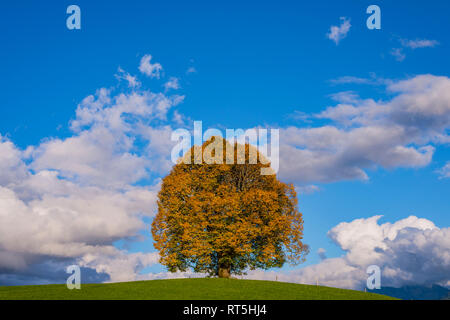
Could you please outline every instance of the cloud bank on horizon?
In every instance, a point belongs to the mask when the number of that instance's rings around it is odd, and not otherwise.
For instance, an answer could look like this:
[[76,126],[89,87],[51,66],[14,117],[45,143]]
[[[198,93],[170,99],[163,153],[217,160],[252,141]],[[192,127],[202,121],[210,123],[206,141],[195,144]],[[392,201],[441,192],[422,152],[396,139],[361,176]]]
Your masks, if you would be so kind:
[[382,216],[375,216],[365,219],[359,219],[349,222],[343,222],[336,226],[328,232],[328,236],[346,253],[342,256],[337,258],[325,258],[323,249],[318,253],[323,255],[320,263],[288,272],[264,271],[257,270],[249,273],[248,278],[255,279],[278,280],[282,281],[321,285],[360,290],[364,288],[368,276],[366,272],[368,266],[373,265],[379,266],[381,270],[381,285],[399,287],[406,285],[418,284],[428,286],[435,284],[450,286],[450,228],[439,229],[431,221],[413,216],[392,223],[388,222],[380,225],[378,221]]

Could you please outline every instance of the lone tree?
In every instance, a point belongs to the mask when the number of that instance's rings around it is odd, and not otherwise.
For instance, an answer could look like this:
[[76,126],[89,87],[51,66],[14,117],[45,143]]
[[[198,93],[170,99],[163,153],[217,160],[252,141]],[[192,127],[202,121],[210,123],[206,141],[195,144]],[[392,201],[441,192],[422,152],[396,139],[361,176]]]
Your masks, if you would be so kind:
[[[194,146],[173,168],[169,175],[164,178],[158,197],[158,212],[152,224],[152,232],[156,247],[160,254],[160,262],[167,267],[170,272],[185,271],[190,267],[196,272],[206,273],[228,279],[232,274],[242,274],[248,269],[280,267],[286,262],[297,264],[303,262],[308,251],[308,246],[302,243],[303,231],[303,222],[302,215],[297,208],[297,196],[293,186],[278,181],[275,174],[261,175],[261,168],[271,168],[268,162],[253,146],[239,144],[231,145],[222,138],[214,137],[200,146]],[[233,164],[227,164],[226,157],[230,155],[230,149]],[[250,161],[256,153],[257,161]],[[211,163],[211,157],[215,159],[215,163]],[[245,161],[242,159],[245,149]],[[198,162],[199,154],[202,161]]]

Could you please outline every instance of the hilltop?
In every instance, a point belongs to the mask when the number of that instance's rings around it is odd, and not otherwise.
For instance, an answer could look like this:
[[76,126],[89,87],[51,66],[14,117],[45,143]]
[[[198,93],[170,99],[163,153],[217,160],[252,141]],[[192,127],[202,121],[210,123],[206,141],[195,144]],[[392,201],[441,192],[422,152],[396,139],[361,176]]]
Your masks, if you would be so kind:
[[270,281],[229,279],[207,278],[200,278],[196,279],[178,279],[96,284],[82,284],[81,290],[68,290],[65,285],[45,285],[0,287],[0,300],[12,299],[39,300],[72,300],[76,299],[97,300],[109,299],[128,300],[132,299],[145,300],[381,300],[394,298],[373,293],[319,286]]

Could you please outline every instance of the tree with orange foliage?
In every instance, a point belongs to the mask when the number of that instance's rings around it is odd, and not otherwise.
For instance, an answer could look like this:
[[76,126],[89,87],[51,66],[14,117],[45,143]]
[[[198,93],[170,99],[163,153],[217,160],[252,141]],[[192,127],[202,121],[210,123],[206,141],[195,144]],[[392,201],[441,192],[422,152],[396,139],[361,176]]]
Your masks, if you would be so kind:
[[[278,181],[275,174],[267,175],[261,174],[261,169],[270,168],[270,164],[253,146],[238,144],[231,145],[222,138],[214,137],[200,146],[194,146],[187,155],[173,167],[169,175],[164,178],[158,197],[158,212],[152,224],[152,233],[156,248],[160,254],[160,262],[167,267],[170,272],[185,271],[190,267],[195,272],[207,273],[212,276],[228,278],[233,274],[242,274],[248,269],[280,267],[286,262],[293,264],[303,262],[308,251],[308,246],[302,243],[303,231],[303,222],[302,215],[297,208],[297,196],[293,186]],[[230,154],[234,162],[226,161]],[[257,155],[257,161],[252,161],[252,155]],[[224,161],[211,162],[211,158]],[[198,161],[198,154],[203,161]]]

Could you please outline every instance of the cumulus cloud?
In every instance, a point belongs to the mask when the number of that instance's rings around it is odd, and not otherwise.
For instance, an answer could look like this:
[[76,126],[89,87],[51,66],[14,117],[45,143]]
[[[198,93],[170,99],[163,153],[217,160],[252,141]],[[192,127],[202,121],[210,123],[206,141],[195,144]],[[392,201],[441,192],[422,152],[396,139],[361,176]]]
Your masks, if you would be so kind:
[[311,183],[358,179],[366,181],[369,177],[366,171],[380,167],[390,169],[401,167],[418,168],[426,166],[431,162],[435,149],[435,145],[448,143],[450,138],[447,133],[450,123],[450,79],[443,76],[421,75],[410,79],[392,82],[387,85],[387,92],[394,97],[386,101],[376,101],[372,99],[362,99],[353,92],[344,92],[333,96],[338,102],[338,104],[310,117],[330,122],[322,126],[305,128],[289,127],[280,130],[280,177],[303,185]]
[[365,219],[357,219],[349,223],[345,222],[341,223],[329,231],[328,235],[340,248],[346,252],[342,257],[334,258],[327,258],[323,256],[323,260],[318,264],[297,269],[287,272],[270,272],[258,271],[250,272],[248,277],[254,279],[267,279],[272,280],[276,278],[282,281],[312,284],[318,283],[327,286],[355,289],[362,289],[366,284],[367,277],[366,270],[369,265],[377,265],[381,268],[382,286],[393,286],[397,287],[414,284],[423,285],[429,285],[434,284],[447,285],[450,279],[450,228],[439,229],[431,221],[411,216],[393,223],[378,224],[381,215]]
[[310,194],[315,193],[320,191],[320,189],[318,186],[314,185],[303,185],[301,186],[297,186],[296,188],[296,192],[299,194]]
[[128,86],[132,88],[137,87],[139,87],[141,84],[139,80],[138,80],[136,76],[133,76],[119,67],[118,70],[118,74],[116,74],[116,78],[120,80],[126,80],[128,84]]
[[92,268],[99,274],[109,274],[109,282],[120,282],[146,280],[149,279],[149,275],[141,274],[139,273],[144,267],[158,263],[159,259],[159,254],[155,252],[151,253],[144,253],[140,252],[136,253],[127,253],[120,251],[110,255],[90,253],[84,255],[79,262],[81,266]]
[[[76,109],[76,118],[71,123],[71,127],[76,134],[66,139],[50,139],[29,151],[33,159],[30,167],[35,170],[56,169],[63,178],[75,179],[81,183],[116,187],[125,184],[133,183],[148,176],[148,168],[153,164],[147,159],[152,153],[144,153],[135,147],[135,140],[142,135],[149,121],[165,121],[168,110],[180,103],[183,97],[177,96],[168,97],[160,93],[154,93],[146,91],[126,94],[122,93],[112,97],[107,89],[100,89],[95,96],[87,96]],[[170,145],[170,140],[159,136],[163,143]],[[151,129],[155,131],[168,129],[161,126]]]
[[337,46],[341,40],[345,38],[350,30],[351,26],[350,20],[345,17],[341,17],[340,19],[342,23],[338,26],[332,26],[331,25],[330,30],[327,34],[328,39],[333,40]]
[[[75,118],[69,123],[73,134],[64,138],[47,138],[37,145],[21,150],[11,141],[0,135],[0,281],[7,283],[21,283],[21,279],[28,279],[32,283],[46,283],[56,275],[60,278],[62,267],[76,263],[88,270],[86,274],[97,275],[96,280],[124,281],[141,279],[140,270],[158,262],[157,253],[128,253],[113,246],[116,241],[137,239],[140,231],[149,227],[144,225],[144,219],[155,215],[157,193],[160,187],[160,181],[154,178],[164,174],[171,168],[170,149],[173,143],[170,139],[171,128],[167,121],[168,115],[174,107],[183,101],[183,96],[162,94],[140,89],[138,85],[130,85],[131,91],[126,93],[104,88],[82,100],[76,109]],[[43,265],[52,266],[58,270],[47,270],[47,274],[33,271]],[[145,178],[146,183],[138,183]]]
[[142,73],[150,77],[151,78],[155,78],[159,79],[160,77],[160,72],[162,71],[162,67],[160,63],[154,62],[156,63],[151,64],[152,56],[148,54],[142,57],[140,62],[139,69]]
[[125,191],[112,190],[96,187],[83,187],[73,182],[60,179],[55,171],[41,171],[36,174],[31,174],[28,178],[9,188],[0,187],[0,270],[17,273],[24,272],[35,264],[51,259],[64,259],[75,260],[89,255],[108,256],[111,260],[120,253],[112,244],[117,240],[135,236],[139,231],[145,228],[142,218],[146,216],[150,217],[154,215],[156,200],[156,189],[145,187],[138,187],[128,186]]

